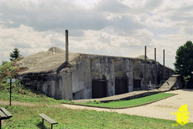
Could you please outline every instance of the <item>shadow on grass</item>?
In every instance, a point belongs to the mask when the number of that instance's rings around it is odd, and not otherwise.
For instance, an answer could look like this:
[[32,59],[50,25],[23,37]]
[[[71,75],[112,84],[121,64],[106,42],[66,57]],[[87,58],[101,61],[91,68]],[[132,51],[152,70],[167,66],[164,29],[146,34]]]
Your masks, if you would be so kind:
[[41,122],[39,122],[36,126],[40,129],[49,129]]

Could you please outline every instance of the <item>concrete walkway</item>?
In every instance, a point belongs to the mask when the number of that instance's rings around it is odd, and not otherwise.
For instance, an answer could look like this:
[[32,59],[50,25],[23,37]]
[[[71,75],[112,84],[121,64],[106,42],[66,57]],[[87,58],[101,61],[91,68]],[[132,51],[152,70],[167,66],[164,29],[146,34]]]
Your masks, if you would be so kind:
[[105,102],[119,100],[125,99],[127,100],[135,98],[139,98],[140,97],[149,95],[154,94],[161,92],[161,91],[154,89],[152,90],[145,91],[147,90],[139,91],[135,91],[123,94],[111,96],[97,99],[98,98],[94,99],[87,99],[73,100],[74,102],[81,103],[85,103],[87,102],[97,100],[95,101]]
[[171,112],[173,112],[175,113],[182,105],[187,104],[188,104],[189,117],[189,120],[192,124],[193,122],[193,90],[177,90],[173,91],[165,92],[167,93],[174,93],[179,94],[172,97],[166,98],[168,99],[161,100],[157,102],[143,106],[133,108],[123,109],[107,109],[97,108],[82,106],[73,105],[63,104],[66,108],[77,109],[84,109],[100,111],[115,112],[127,114],[134,115],[149,117],[156,118],[171,120],[175,120],[176,122],[176,115],[172,115]]

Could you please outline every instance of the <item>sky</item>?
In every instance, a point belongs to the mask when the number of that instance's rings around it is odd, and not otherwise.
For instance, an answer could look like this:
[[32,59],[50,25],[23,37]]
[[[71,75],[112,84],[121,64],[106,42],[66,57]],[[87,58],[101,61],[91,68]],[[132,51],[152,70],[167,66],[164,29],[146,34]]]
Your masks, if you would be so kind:
[[41,51],[46,51],[51,47],[58,47],[65,50],[65,30],[69,30],[69,51],[76,53],[83,53],[129,57],[137,57],[144,54],[144,46],[147,46],[147,57],[153,59],[154,59],[154,48],[156,48],[157,54],[157,60],[163,65],[163,49],[165,49],[166,56],[165,65],[173,69],[175,60],[176,50],[187,41],[193,39],[193,0],[0,0],[0,63],[4,60],[9,61],[9,54],[14,48],[18,48],[24,57],[34,54]]

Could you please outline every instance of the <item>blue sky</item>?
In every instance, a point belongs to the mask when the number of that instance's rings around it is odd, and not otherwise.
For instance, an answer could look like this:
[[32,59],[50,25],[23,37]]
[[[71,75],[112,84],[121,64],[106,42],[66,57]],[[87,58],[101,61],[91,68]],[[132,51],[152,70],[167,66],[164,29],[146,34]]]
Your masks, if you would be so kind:
[[154,48],[157,48],[157,59],[162,65],[163,61],[163,48],[166,52],[166,67],[174,68],[173,64],[175,61],[175,56],[177,48],[182,45],[188,40],[192,40],[193,30],[193,0],[109,0],[33,0],[0,0],[0,61],[5,60],[9,60],[9,54],[16,46],[24,57],[41,51],[45,51],[50,47],[54,46],[65,49],[64,36],[64,30],[69,29],[69,51],[75,52],[106,55],[130,57],[136,57],[144,54],[144,46],[147,46],[147,56],[152,59],[154,59]]

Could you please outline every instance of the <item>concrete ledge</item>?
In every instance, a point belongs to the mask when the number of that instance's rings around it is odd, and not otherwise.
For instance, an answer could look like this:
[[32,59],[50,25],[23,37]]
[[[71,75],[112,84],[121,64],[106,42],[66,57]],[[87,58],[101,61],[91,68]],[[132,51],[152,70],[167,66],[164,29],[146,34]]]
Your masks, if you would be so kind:
[[110,107],[96,106],[89,105],[77,104],[73,103],[69,104],[70,103],[65,103],[63,104],[75,105],[82,106],[93,107],[98,108],[111,109],[123,109],[137,107],[142,106],[156,102],[162,100],[166,99],[170,97],[172,97],[178,94],[174,94],[174,95],[161,99],[154,101],[142,104],[132,106],[122,107],[114,107],[116,108]]
[[156,94],[162,92],[166,92],[169,90],[163,90],[163,91],[152,89],[154,90],[142,91],[135,91],[123,94],[111,96],[102,98],[90,99],[72,100],[75,102],[80,103],[85,103],[90,101],[94,101],[94,100],[102,102],[107,102],[119,100],[128,100],[142,97],[151,95]]

